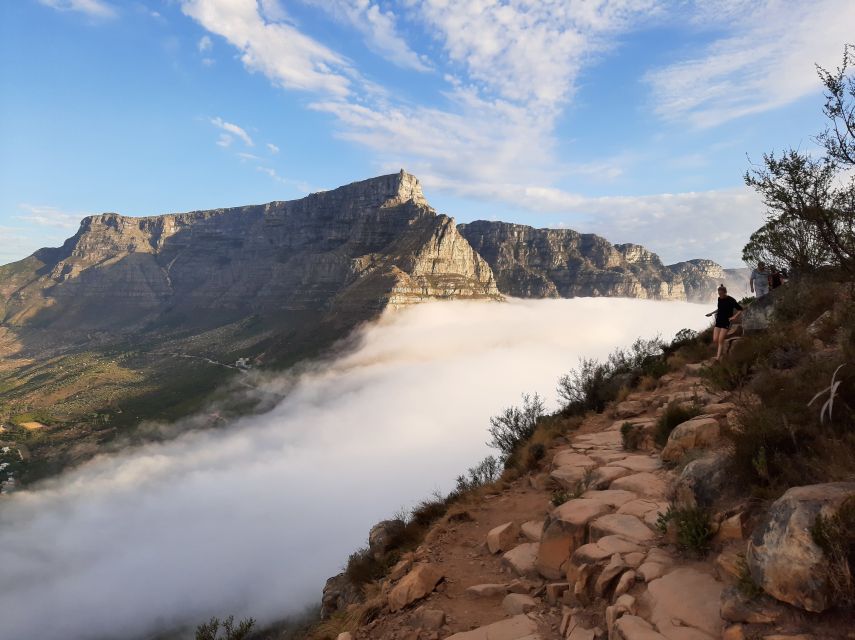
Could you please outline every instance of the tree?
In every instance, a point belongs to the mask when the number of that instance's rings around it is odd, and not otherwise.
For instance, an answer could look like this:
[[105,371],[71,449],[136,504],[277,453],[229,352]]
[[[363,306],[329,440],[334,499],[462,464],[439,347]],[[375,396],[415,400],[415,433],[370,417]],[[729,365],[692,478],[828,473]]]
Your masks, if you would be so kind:
[[825,150],[825,155],[817,158],[791,148],[778,157],[774,153],[764,154],[762,166],[748,170],[744,175],[745,183],[760,193],[767,208],[766,224],[753,234],[742,252],[745,262],[766,262],[808,270],[832,264],[855,274],[855,176],[846,173],[855,168],[855,76],[851,72],[851,66],[855,61],[855,46],[847,44],[844,48],[843,64],[832,73],[818,66],[818,74],[824,85],[826,102],[823,111],[830,123],[817,138]]

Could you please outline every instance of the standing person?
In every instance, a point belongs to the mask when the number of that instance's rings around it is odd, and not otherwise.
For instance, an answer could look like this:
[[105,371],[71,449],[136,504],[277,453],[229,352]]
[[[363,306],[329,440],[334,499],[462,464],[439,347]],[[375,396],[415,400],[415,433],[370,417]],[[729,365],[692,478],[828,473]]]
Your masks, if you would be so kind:
[[741,305],[732,297],[728,295],[726,287],[722,284],[718,289],[717,309],[705,315],[708,317],[715,314],[715,325],[713,335],[713,342],[717,347],[717,354],[715,358],[717,361],[721,358],[725,342],[725,339],[732,320],[740,315],[743,309]]
[[766,269],[765,262],[760,261],[756,269],[752,270],[750,278],[750,284],[751,292],[755,294],[756,298],[758,299],[769,293],[769,273]]

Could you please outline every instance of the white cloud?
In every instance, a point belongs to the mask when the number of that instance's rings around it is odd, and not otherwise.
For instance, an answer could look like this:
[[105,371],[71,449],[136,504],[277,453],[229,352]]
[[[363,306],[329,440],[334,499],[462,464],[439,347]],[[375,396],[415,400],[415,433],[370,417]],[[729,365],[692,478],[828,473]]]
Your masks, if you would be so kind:
[[216,144],[219,146],[226,148],[230,147],[234,139],[233,137],[225,133],[221,133],[218,137]]
[[276,145],[272,143],[267,143],[266,145],[271,154],[277,154],[280,152],[280,148]]
[[197,46],[199,53],[205,53],[211,50],[213,46],[213,41],[209,36],[205,35],[199,39]]
[[[235,124],[225,121],[221,117],[210,118],[210,123],[228,133],[225,136],[221,134],[220,138],[221,140],[225,137],[230,137],[228,134],[230,134],[239,138],[248,146],[254,146],[254,142],[247,132],[241,127]],[[231,139],[229,141],[221,146],[229,146]]]
[[363,35],[369,48],[398,66],[422,72],[429,71],[431,67],[426,57],[414,52],[398,32],[396,15],[390,10],[384,11],[378,3],[367,0],[302,0],[307,3],[322,9],[337,19],[350,25]]
[[73,11],[83,13],[91,17],[104,19],[115,17],[116,13],[115,9],[109,4],[100,0],[37,0],[44,5],[62,11]]
[[[230,0],[183,0],[182,11],[211,32],[222,36],[241,52],[241,60],[248,69],[261,72],[275,83],[285,88],[325,92],[342,96],[349,94],[351,82],[347,75],[352,73],[349,63],[341,56],[324,45],[299,31],[293,25],[281,22],[267,22],[255,0],[234,1]],[[272,4],[267,3],[268,10]]]
[[256,161],[260,160],[259,156],[250,153],[242,152],[238,152],[236,155],[243,161]]
[[833,68],[838,63],[844,42],[851,41],[855,16],[855,4],[849,0],[819,0],[807,3],[800,0],[767,0],[760,2],[745,0],[720,0],[716,2],[698,2],[694,19],[705,27],[724,28],[728,34],[715,40],[698,55],[650,72],[646,78],[652,88],[656,112],[665,118],[686,121],[697,127],[714,126],[739,117],[780,107],[819,90],[814,63]]
[[287,395],[273,410],[216,430],[189,432],[173,441],[145,446],[97,459],[30,492],[9,495],[0,511],[0,608],[3,612],[0,638],[54,640],[152,636],[169,626],[194,625],[214,615],[254,616],[263,624],[319,600],[324,579],[340,570],[349,553],[365,543],[370,525],[438,489],[451,490],[454,477],[486,455],[488,417],[519,401],[520,392],[541,392],[552,405],[556,380],[583,356],[603,357],[616,346],[658,333],[668,338],[683,327],[703,327],[705,306],[607,298],[496,303],[437,302],[390,314],[363,330],[359,350],[296,375],[252,379],[266,391]]
[[42,205],[35,205],[23,203],[17,206],[22,213],[12,216],[16,219],[43,227],[51,227],[61,229],[72,229],[76,230],[79,226],[81,220],[89,214],[83,213],[67,212],[52,206]]

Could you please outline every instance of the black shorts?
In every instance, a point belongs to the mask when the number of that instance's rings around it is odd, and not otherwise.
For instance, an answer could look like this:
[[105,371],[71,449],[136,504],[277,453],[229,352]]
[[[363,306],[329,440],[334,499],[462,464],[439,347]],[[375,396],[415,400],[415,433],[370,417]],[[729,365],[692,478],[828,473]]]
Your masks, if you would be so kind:
[[728,329],[732,326],[729,320],[725,320],[721,321],[717,319],[715,323],[715,327],[717,328]]

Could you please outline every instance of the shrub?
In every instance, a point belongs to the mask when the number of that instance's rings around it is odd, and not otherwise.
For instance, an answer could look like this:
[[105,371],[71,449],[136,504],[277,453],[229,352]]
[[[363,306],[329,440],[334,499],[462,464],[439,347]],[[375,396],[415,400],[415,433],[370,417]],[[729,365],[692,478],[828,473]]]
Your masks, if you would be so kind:
[[496,481],[500,475],[499,462],[494,456],[491,455],[486,457],[477,465],[468,469],[467,475],[461,475],[457,477],[456,484],[456,493],[461,494]]
[[709,542],[712,536],[712,528],[710,524],[709,514],[706,510],[698,508],[677,508],[672,504],[665,513],[660,514],[657,520],[657,527],[663,534],[667,531],[669,523],[673,522],[676,529],[677,544],[682,550],[690,552],[700,557],[704,557],[709,549]]
[[654,437],[655,442],[661,446],[666,444],[671,433],[679,424],[697,416],[701,414],[701,406],[696,402],[688,404],[675,401],[671,401],[666,407],[664,412],[657,421],[655,426]]
[[542,443],[533,443],[528,450],[528,456],[527,467],[531,469],[535,468],[538,464],[545,456],[546,452],[546,446]]
[[737,567],[738,573],[736,586],[740,593],[747,598],[752,600],[762,595],[764,591],[754,580],[751,574],[744,554],[739,554],[737,561]]
[[643,438],[643,432],[640,426],[626,421],[621,427],[621,436],[623,449],[629,451],[637,451]]
[[822,549],[829,561],[829,577],[836,605],[855,606],[855,495],[844,501],[835,515],[826,517],[819,513],[810,531],[814,542]]
[[566,489],[560,488],[561,489],[556,489],[552,492],[550,500],[551,504],[556,507],[574,498]]
[[[214,617],[207,623],[200,624],[196,629],[195,634],[195,640],[244,640],[249,634],[255,624],[255,620],[252,618],[243,619],[236,627],[234,624],[234,616],[231,615],[221,622],[218,618]],[[222,629],[223,635],[219,634]]]
[[380,578],[386,573],[388,566],[384,563],[377,560],[370,552],[368,548],[363,547],[350,555],[345,569],[345,573],[349,581],[356,586],[362,586]]
[[559,379],[557,392],[563,403],[563,412],[567,415],[578,415],[590,411],[602,412],[607,404],[617,398],[623,388],[634,387],[642,376],[660,377],[667,372],[668,367],[663,355],[663,343],[658,337],[648,340],[639,338],[627,349],[617,349],[610,354],[605,362],[582,358],[578,367]]
[[489,446],[499,449],[503,462],[507,462],[521,444],[528,440],[534,433],[538,420],[544,415],[544,402],[537,393],[532,396],[525,394],[523,398],[523,407],[507,407],[501,414],[490,419],[491,426],[487,429],[492,439],[488,442]]

